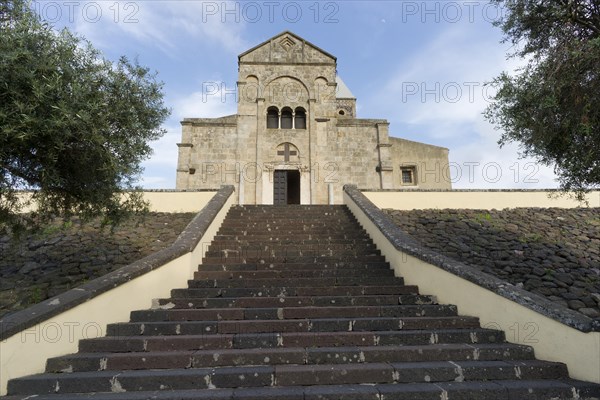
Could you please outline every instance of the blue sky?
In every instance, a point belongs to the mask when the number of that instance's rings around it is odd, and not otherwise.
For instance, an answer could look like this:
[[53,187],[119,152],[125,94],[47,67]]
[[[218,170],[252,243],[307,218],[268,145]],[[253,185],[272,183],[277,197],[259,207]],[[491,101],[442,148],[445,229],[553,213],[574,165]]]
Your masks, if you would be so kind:
[[[235,89],[237,78],[237,55],[285,30],[291,31],[337,57],[339,74],[358,99],[357,113],[360,118],[384,118],[390,120],[390,135],[450,148],[451,169],[454,188],[517,188],[532,189],[557,187],[552,168],[537,165],[532,159],[520,159],[518,145],[510,145],[500,149],[496,143],[500,135],[481,115],[493,90],[483,85],[504,70],[515,70],[521,61],[506,58],[511,46],[502,42],[501,30],[491,25],[503,11],[485,1],[224,1],[173,0],[169,1],[51,1],[43,0],[34,4],[41,16],[58,26],[66,26],[89,40],[111,61],[125,55],[158,72],[159,79],[164,82],[165,102],[172,110],[172,115],[165,123],[167,134],[152,145],[155,154],[144,163],[145,171],[141,183],[144,188],[171,189],[175,187],[177,148],[181,135],[180,121],[185,117],[215,117],[236,113]],[[205,93],[215,83],[230,93],[224,96]]]

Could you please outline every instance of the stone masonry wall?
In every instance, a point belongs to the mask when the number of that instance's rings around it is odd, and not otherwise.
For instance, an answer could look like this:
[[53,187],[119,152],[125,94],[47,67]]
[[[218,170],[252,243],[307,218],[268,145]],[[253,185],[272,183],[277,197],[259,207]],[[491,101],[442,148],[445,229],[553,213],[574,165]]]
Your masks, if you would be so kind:
[[166,247],[172,243],[196,214],[192,213],[171,214],[167,213],[151,213],[143,219],[132,220],[111,231],[109,227],[102,229],[98,222],[83,224],[79,222],[67,223],[58,222],[46,228],[38,234],[25,236],[17,240],[6,236],[0,236],[0,317],[42,301],[124,266]]
[[600,318],[600,208],[558,209],[521,208],[502,210],[415,210],[409,211],[385,210],[393,219],[399,227],[426,246],[444,255],[474,267],[575,310],[591,318]]

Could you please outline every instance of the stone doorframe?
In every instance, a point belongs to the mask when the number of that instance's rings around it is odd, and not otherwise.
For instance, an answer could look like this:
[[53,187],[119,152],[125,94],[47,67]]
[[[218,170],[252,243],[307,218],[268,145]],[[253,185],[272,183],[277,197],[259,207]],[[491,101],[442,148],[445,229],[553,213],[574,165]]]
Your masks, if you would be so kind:
[[310,168],[297,163],[266,163],[262,171],[261,183],[262,185],[262,204],[271,205],[274,203],[273,193],[274,195],[274,170],[298,170],[300,173],[300,204],[305,205],[311,204],[310,185],[311,178],[310,175]]

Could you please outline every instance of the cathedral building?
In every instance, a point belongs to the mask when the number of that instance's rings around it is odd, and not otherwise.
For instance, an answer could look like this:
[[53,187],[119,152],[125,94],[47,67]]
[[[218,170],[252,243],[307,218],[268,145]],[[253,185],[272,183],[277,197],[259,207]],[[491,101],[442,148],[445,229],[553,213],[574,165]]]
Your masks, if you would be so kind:
[[342,187],[346,184],[354,184],[363,189],[450,189],[448,149],[390,136],[390,123],[384,119],[359,119],[356,112],[356,98],[337,74],[337,58],[291,32],[284,32],[239,55],[237,114],[215,118],[185,118],[182,122],[182,141],[178,145],[177,190],[212,189],[234,184],[239,204],[342,204]]

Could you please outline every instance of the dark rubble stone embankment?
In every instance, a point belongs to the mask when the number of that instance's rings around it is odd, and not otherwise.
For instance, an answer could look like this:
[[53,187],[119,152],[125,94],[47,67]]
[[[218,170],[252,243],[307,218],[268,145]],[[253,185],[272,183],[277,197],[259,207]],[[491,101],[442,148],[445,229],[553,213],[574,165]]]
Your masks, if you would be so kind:
[[440,253],[552,300],[592,318],[600,318],[600,208],[559,209],[525,208],[500,210],[415,210],[409,211],[385,210],[393,219],[399,227],[419,241],[425,246]]
[[183,230],[196,214],[190,213],[151,213],[141,219],[133,219],[114,229],[102,228],[99,222],[83,223],[77,222],[69,223],[57,222],[47,227],[41,232],[16,239],[6,236],[0,236],[0,317],[9,313],[23,309],[85,283],[131,263],[170,245]]

